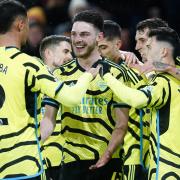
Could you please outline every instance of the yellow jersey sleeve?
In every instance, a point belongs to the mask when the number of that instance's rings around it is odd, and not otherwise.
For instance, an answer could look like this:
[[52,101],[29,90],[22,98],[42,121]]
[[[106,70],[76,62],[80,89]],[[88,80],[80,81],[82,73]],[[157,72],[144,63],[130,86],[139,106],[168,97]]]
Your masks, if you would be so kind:
[[146,105],[146,107],[154,108],[159,109],[165,105],[168,99],[170,91],[170,85],[169,80],[166,76],[159,74],[158,74],[147,87],[146,85],[145,87],[140,89],[146,95],[148,99],[148,101]]
[[109,73],[108,73],[104,75],[104,79],[107,84],[112,90],[117,97],[122,101],[127,103],[129,105],[136,108],[141,107],[146,104],[147,104],[148,100],[148,99],[144,93],[135,89],[133,89],[125,85],[121,82],[119,81],[115,78]]
[[53,75],[49,72],[45,66],[41,66],[41,68],[39,68],[38,72],[32,71],[34,72],[27,71],[26,73],[28,77],[28,84],[35,85],[32,87],[32,91],[40,91],[44,94],[50,97],[55,99],[59,102],[66,106],[73,106],[81,102],[81,100],[83,96],[86,92],[90,82],[93,78],[91,74],[92,73],[84,73],[78,80],[77,84],[74,86],[69,86],[67,85],[63,82],[59,80],[56,80]]
[[149,107],[155,107],[159,109],[160,108],[165,104],[168,98],[169,94],[169,88],[168,81],[160,76],[156,77],[156,79],[149,85],[139,90],[133,89],[128,87],[119,81],[114,78],[110,73],[109,73],[104,76],[104,80],[117,96],[119,99],[131,106],[136,108]]

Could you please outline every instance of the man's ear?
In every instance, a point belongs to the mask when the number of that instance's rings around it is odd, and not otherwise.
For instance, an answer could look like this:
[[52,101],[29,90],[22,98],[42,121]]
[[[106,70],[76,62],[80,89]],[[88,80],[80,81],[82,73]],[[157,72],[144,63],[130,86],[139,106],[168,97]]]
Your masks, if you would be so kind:
[[103,32],[99,32],[97,38],[97,42],[101,41],[101,39],[102,41],[104,37],[104,33]]
[[45,48],[44,55],[46,58],[47,59],[51,58],[49,57],[53,55],[52,54],[51,50],[47,48],[46,50]]
[[167,56],[169,52],[169,49],[167,48],[162,48],[160,51],[161,57],[163,58]]
[[118,49],[120,49],[122,45],[122,41],[121,40],[117,40],[116,44]]
[[25,25],[26,24],[24,19],[19,17],[19,18],[16,19],[15,24],[16,29],[17,27],[18,32],[20,32],[24,29]]

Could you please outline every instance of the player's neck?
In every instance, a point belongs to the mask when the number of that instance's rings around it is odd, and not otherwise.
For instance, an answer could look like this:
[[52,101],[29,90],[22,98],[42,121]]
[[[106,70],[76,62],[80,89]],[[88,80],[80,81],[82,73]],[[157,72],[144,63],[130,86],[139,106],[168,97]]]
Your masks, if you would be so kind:
[[56,67],[52,65],[48,65],[47,63],[48,69],[51,71],[49,72],[53,72]]
[[173,57],[167,57],[165,58],[164,58],[162,62],[171,66],[175,67],[175,63]]
[[119,64],[121,59],[120,53],[118,53],[115,57],[114,55],[113,61],[117,64]]
[[100,52],[99,54],[98,49],[96,52],[96,50],[92,52],[88,57],[84,57],[83,59],[83,57],[77,58],[78,60],[79,65],[85,69],[85,70],[89,70],[92,66],[97,60],[103,58],[100,56]]
[[0,46],[13,46],[18,48],[19,50],[21,47],[21,46],[20,42],[18,38],[14,33],[8,32],[9,33],[1,34],[0,37]]

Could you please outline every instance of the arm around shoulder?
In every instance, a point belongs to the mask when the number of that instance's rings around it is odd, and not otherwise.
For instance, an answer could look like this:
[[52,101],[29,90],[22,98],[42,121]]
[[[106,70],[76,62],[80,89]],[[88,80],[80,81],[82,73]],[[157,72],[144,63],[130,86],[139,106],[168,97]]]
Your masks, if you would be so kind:
[[62,104],[66,106],[72,106],[76,105],[80,103],[88,88],[89,84],[93,78],[93,75],[90,73],[86,72],[78,79],[77,83],[73,86],[69,86],[65,84],[62,85],[62,86],[58,91],[55,97],[55,99],[61,103]]
[[136,108],[140,108],[146,106],[148,99],[146,95],[141,91],[139,90],[133,89],[127,86],[121,82],[119,81],[109,73],[108,73],[103,76],[104,80],[107,84],[112,90],[117,97],[122,101],[131,106]]

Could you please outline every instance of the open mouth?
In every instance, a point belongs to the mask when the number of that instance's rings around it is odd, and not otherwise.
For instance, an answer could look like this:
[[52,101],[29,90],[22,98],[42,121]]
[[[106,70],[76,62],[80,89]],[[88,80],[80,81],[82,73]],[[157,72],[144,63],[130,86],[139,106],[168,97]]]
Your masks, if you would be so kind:
[[75,47],[77,51],[82,51],[85,47],[85,45],[76,45]]

